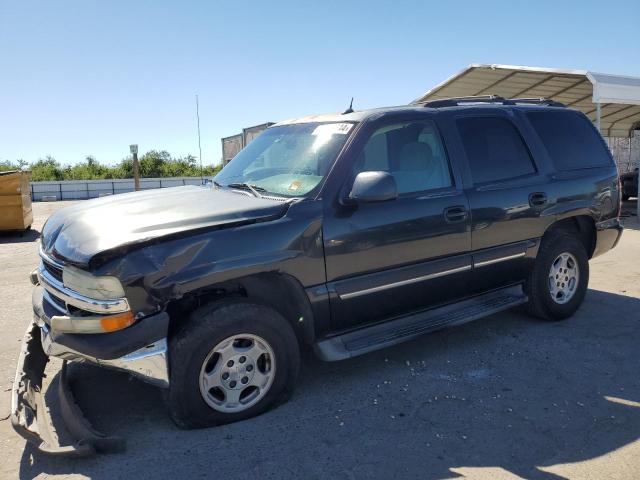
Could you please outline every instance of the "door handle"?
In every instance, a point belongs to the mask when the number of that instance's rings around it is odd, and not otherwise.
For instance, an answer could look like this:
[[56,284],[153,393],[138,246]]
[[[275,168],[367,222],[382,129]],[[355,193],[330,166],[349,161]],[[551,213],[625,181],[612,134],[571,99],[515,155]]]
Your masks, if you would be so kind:
[[529,202],[530,206],[534,207],[537,206],[541,206],[547,203],[547,197],[546,193],[542,192],[534,192],[529,195]]
[[456,223],[465,221],[468,217],[468,212],[466,208],[462,206],[455,206],[449,207],[444,209],[444,216],[447,223]]

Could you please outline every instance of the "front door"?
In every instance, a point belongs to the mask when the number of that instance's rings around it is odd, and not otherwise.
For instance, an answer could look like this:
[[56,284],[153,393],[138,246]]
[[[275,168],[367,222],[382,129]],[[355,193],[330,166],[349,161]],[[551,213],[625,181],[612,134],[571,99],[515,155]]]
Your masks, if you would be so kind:
[[351,207],[332,202],[325,215],[323,230],[328,286],[332,313],[333,330],[348,330],[448,302],[467,292],[471,272],[469,206],[458,177],[452,169],[436,125],[429,117],[422,115],[407,120],[377,121],[360,134],[367,137],[366,143],[343,160],[351,162],[344,190],[348,191],[355,174],[364,171],[387,171],[395,178],[399,194],[397,199],[384,202],[362,203]]

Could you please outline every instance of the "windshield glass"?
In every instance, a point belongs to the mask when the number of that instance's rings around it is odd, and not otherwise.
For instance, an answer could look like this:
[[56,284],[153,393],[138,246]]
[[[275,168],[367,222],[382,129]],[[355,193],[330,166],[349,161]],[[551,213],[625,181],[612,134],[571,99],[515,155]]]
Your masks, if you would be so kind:
[[352,123],[303,123],[268,128],[241,151],[214,179],[219,185],[237,187],[241,184],[249,185],[265,195],[271,194],[286,197],[299,197],[307,195],[316,188],[327,173],[354,126]]

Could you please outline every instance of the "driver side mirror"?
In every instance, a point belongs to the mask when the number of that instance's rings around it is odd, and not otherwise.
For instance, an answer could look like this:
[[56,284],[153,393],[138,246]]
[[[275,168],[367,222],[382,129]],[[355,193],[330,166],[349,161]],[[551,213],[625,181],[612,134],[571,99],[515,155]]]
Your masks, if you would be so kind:
[[398,195],[397,186],[394,178],[389,172],[383,171],[367,171],[358,173],[355,179],[348,197],[348,203],[359,203],[380,202],[392,200],[396,199]]

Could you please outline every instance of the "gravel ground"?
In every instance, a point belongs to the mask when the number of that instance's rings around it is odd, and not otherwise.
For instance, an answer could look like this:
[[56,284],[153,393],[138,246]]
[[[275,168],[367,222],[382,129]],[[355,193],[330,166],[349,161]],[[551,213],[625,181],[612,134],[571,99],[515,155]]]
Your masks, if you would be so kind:
[[[166,415],[160,391],[120,373],[83,365],[73,365],[74,392],[87,417],[101,430],[128,438],[127,453],[72,461],[41,456],[13,432],[8,419],[11,387],[22,336],[31,316],[29,273],[37,264],[37,234],[47,216],[65,203],[36,203],[34,231],[23,236],[0,236],[0,291],[4,292],[0,320],[3,330],[0,340],[0,478],[185,478],[208,477],[233,478],[404,478],[437,479],[460,478],[483,479],[638,479],[640,474],[640,355],[640,228],[635,219],[626,221],[627,229],[617,249],[591,262],[591,284],[584,305],[572,319],[557,323],[540,322],[513,310],[480,321],[430,335],[405,344],[340,363],[324,363],[306,355],[297,391],[289,403],[258,418],[222,427],[193,431],[178,430]],[[49,379],[55,383],[59,362],[48,365]]]

